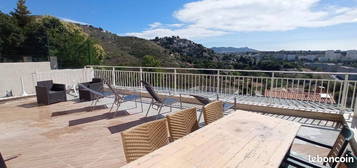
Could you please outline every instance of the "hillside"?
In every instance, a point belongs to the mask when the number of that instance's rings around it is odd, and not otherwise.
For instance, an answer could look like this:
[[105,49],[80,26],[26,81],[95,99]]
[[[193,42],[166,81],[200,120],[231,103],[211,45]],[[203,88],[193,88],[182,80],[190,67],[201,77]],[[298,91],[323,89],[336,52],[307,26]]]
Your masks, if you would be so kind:
[[166,49],[170,50],[170,52],[176,55],[179,55],[179,60],[182,62],[186,63],[186,66],[199,67],[218,67],[219,65],[220,56],[214,53],[214,51],[208,48],[207,48],[200,44],[195,43],[192,41],[186,39],[182,39],[179,37],[173,36],[171,37],[156,38],[152,40],[152,41]]
[[217,53],[236,53],[251,52],[255,52],[259,50],[257,50],[246,47],[234,48],[236,47],[212,47],[211,49],[215,51]]
[[177,54],[171,54],[171,52],[152,41],[139,38],[135,37],[131,37],[119,36],[115,34],[111,33],[100,28],[96,28],[92,26],[84,25],[80,25],[85,33],[89,34],[91,38],[92,38],[100,43],[106,52],[106,56],[103,64],[108,65],[126,65],[137,66],[142,64],[143,58],[145,55],[149,55],[154,56],[155,59],[159,60],[161,65],[170,66],[179,66],[181,63],[178,58],[181,57]]
[[119,36],[110,32],[106,31],[101,28],[97,28],[90,25],[79,25],[90,37],[99,42],[104,49],[106,54],[103,64],[108,65],[126,65],[135,66],[142,65],[143,57],[146,55],[154,56],[155,59],[160,61],[160,66],[200,67],[207,67],[218,68],[219,64],[220,56],[210,49],[186,39],[182,39],[178,37],[172,37],[156,38],[152,40],[147,40],[135,37],[131,37]]

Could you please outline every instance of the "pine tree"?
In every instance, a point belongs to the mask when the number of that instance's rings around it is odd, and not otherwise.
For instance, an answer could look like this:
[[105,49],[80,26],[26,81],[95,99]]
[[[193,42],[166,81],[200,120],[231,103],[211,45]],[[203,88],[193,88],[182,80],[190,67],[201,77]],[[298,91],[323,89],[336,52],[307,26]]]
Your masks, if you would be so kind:
[[13,61],[17,61],[18,57],[15,55],[17,55],[18,47],[20,47],[23,42],[25,38],[23,32],[14,19],[10,16],[1,12],[0,13],[0,56],[2,57]]
[[26,0],[19,0],[17,3],[17,8],[14,9],[14,12],[10,12],[10,13],[17,21],[19,26],[22,27],[26,26],[27,24],[31,22],[31,15],[30,17],[31,12],[30,12],[25,4],[26,2]]

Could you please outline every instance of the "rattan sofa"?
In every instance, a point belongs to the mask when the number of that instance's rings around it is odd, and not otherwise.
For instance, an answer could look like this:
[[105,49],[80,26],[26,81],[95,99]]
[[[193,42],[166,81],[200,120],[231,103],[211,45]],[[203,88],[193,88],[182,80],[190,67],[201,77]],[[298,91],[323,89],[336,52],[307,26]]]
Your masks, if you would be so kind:
[[[89,82],[81,83],[81,84],[90,89],[99,92],[103,92],[104,90],[103,84],[103,80],[99,78],[93,78],[91,82]],[[86,89],[83,88],[79,86],[79,97],[80,101],[90,101],[96,99],[96,96]]]
[[38,104],[42,104],[46,105],[56,103],[58,102],[62,102],[67,100],[66,95],[66,86],[63,84],[57,84],[52,82],[54,81],[50,80],[46,80],[48,81],[41,81],[37,82],[36,91],[36,95]]

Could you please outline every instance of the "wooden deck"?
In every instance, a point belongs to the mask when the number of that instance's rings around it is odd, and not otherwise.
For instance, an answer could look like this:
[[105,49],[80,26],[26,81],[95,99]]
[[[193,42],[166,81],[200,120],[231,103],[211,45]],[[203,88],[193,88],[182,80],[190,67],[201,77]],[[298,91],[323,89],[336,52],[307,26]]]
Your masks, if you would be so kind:
[[[120,132],[133,126],[155,119],[155,117],[143,118],[144,115],[139,108],[134,108],[134,103],[130,102],[124,104],[117,113],[117,117],[113,119],[113,114],[108,112],[109,109],[103,109],[99,108],[89,113],[87,107],[91,102],[82,103],[75,101],[70,101],[54,104],[47,106],[38,106],[35,97],[29,98],[0,102],[0,151],[5,159],[12,159],[6,162],[9,168],[22,168],[26,167],[37,168],[92,168],[96,167],[115,168],[125,165],[126,163],[122,147]],[[306,119],[293,117],[272,115],[271,117],[277,117],[297,122],[308,121]],[[330,139],[330,132],[323,132],[320,139]],[[144,113],[148,107],[149,99],[144,100]],[[168,114],[169,108],[163,108],[163,114]],[[152,110],[149,114],[151,116],[156,114],[156,110]],[[305,145],[300,147],[301,151],[307,151]],[[104,104],[113,100],[105,100],[100,103]],[[193,104],[184,104],[184,107],[189,107]],[[328,127],[335,125],[328,122]],[[307,133],[314,135],[311,131],[307,130]],[[323,124],[323,122],[318,122],[317,125]],[[173,111],[179,110],[174,107]]]
[[[107,113],[109,109],[100,109],[92,112],[88,112],[86,107],[91,103],[79,103],[75,101],[71,101],[54,104],[47,106],[37,106],[36,98],[29,98],[6,102],[0,104],[0,151],[5,159],[15,157],[15,158],[6,162],[9,168],[23,168],[27,167],[36,168],[92,168],[96,167],[117,168],[126,163],[122,148],[120,131],[129,127],[147,121],[139,119],[145,115],[139,112],[140,108],[119,112],[116,118],[112,118],[112,114]],[[128,103],[128,107],[132,107],[135,105]]]

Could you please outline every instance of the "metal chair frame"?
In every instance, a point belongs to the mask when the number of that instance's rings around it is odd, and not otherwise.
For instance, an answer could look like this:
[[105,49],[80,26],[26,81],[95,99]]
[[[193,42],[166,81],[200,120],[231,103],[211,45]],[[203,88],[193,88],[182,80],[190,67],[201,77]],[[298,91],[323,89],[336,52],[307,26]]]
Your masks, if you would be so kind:
[[89,88],[82,84],[78,84],[79,87],[83,88],[83,89],[88,91],[95,96],[91,103],[91,110],[89,111],[93,111],[95,107],[101,98],[108,97],[112,95],[113,94],[107,94],[107,92],[102,92],[104,93],[98,92]]
[[117,106],[116,111],[118,111],[120,107],[121,104],[130,101],[134,101],[135,103],[135,108],[137,108],[137,99],[140,99],[141,107],[141,112],[143,112],[143,108],[142,99],[141,93],[140,95],[131,94],[131,95],[122,96],[108,83],[106,83],[109,88],[113,93],[115,97],[112,105],[109,111],[110,112],[111,112],[115,104]]
[[[163,98],[163,99],[159,97],[157,93],[155,91],[153,87],[148,83],[144,81],[141,81],[144,86],[150,95],[152,97],[151,102],[145,116],[147,117],[150,110],[152,108],[158,111],[157,118],[158,118],[161,112],[162,108],[163,107],[165,106],[170,107],[170,112],[172,112],[172,105],[178,102],[182,103],[181,102],[181,101],[174,98]],[[156,108],[154,107],[155,105],[156,107]],[[171,99],[171,103],[170,101]],[[181,109],[181,106],[180,107]]]

